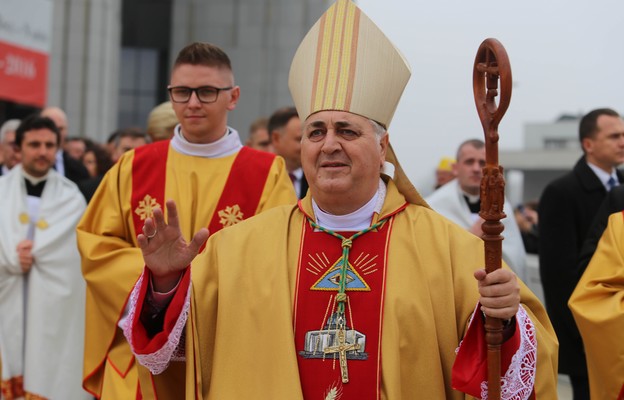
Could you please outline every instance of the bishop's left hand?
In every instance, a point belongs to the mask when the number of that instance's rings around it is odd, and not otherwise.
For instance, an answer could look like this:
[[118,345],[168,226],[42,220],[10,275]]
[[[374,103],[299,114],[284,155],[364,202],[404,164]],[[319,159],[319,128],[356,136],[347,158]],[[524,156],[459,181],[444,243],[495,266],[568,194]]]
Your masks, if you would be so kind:
[[492,272],[488,275],[484,269],[475,271],[474,276],[478,282],[478,289],[481,296],[479,300],[481,304],[481,310],[488,316],[508,320],[514,317],[518,310],[520,302],[520,287],[516,275],[510,270],[501,268]]

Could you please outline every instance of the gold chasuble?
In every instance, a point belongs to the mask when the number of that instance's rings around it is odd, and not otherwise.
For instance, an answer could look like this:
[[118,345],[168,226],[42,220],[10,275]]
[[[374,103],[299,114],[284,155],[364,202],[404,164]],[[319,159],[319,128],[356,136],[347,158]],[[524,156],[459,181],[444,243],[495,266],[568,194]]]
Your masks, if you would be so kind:
[[622,339],[624,331],[624,213],[618,212],[610,216],[608,224],[589,264],[576,287],[569,301],[569,305],[581,333],[586,353],[591,399],[624,399],[624,343]]
[[[310,195],[300,201],[300,207],[278,207],[211,236],[204,251],[195,259],[185,275],[191,274],[191,288],[182,281],[168,309],[164,331],[149,339],[139,327],[142,299],[138,299],[130,337],[134,351],[141,357],[158,353],[158,349],[174,335],[171,331],[177,317],[186,323],[185,351],[187,371],[186,399],[338,399],[342,400],[397,399],[455,400],[473,398],[452,388],[453,368],[473,377],[478,387],[484,380],[485,351],[470,358],[469,362],[455,367],[456,353],[479,298],[473,271],[483,267],[483,241],[424,206],[409,204],[389,179],[386,199],[379,214],[374,216],[371,225],[386,219],[382,226],[353,240],[349,258],[348,280],[354,289],[369,287],[371,291],[347,289],[344,347],[349,382],[343,383],[340,365],[340,341],[334,320],[336,289],[336,263],[342,252],[342,242],[326,233],[312,230],[306,216],[313,216]],[[534,373],[535,380],[503,386],[517,398],[534,390],[536,399],[556,399],[556,338],[544,309],[535,296],[521,283],[521,307],[532,323],[531,333],[538,346],[528,353],[529,363],[519,351],[507,372],[523,377]],[[484,335],[477,336],[468,348],[485,349]],[[191,293],[188,321],[182,311],[189,288]],[[510,354],[503,354],[505,360],[513,359]],[[526,324],[518,324],[518,331],[523,330]],[[322,347],[325,359],[318,353]]]
[[[190,239],[199,228],[210,226],[211,233],[277,205],[294,203],[296,199],[282,159],[250,149],[245,149],[224,157],[213,158],[185,155],[176,150],[166,142],[158,142],[124,154],[103,179],[77,229],[79,247],[82,257],[82,267],[87,286],[85,353],[83,387],[99,399],[134,399],[139,394],[137,369],[134,358],[118,324],[124,313],[127,299],[143,268],[144,263],[135,239],[145,218],[151,215],[153,207],[162,207],[167,199],[176,200],[181,228],[185,238]],[[184,382],[184,367],[181,362],[169,371],[167,388],[172,391],[171,396],[161,395],[158,398],[180,398],[180,387],[170,382]],[[146,372],[144,386],[140,389],[144,398],[155,398],[155,384],[151,382],[151,376]],[[135,163],[136,157],[145,158],[141,163]]]
[[[269,153],[256,151],[248,147],[243,147],[236,156],[230,169],[228,177],[216,207],[216,211],[207,227],[210,232],[216,232],[225,227],[231,226],[255,214],[269,169],[275,157]],[[140,232],[145,219],[152,215],[153,208],[160,207],[165,203],[164,192],[165,187],[163,178],[166,174],[169,140],[154,143],[152,146],[144,146],[135,150],[135,155],[133,159],[133,173],[132,206],[135,210],[133,217],[135,232]]]
[[[430,209],[407,179],[389,146],[385,161],[394,161],[394,178],[381,174],[387,192],[378,212],[372,214],[369,228],[359,232],[333,232],[319,225],[312,206],[312,193],[319,189],[312,184],[307,196],[295,206],[279,206],[211,236],[204,249],[187,269],[165,313],[163,330],[148,338],[140,319],[151,271],[147,267],[131,294],[128,321],[124,332],[139,362],[155,373],[166,373],[177,366],[175,361],[182,351],[186,358],[186,400],[397,400],[401,399],[456,400],[487,396],[485,334],[478,307],[479,293],[474,271],[485,267],[483,241]],[[343,111],[372,120],[371,124],[388,128],[411,72],[404,58],[373,22],[351,1],[337,0],[308,32],[294,56],[288,85],[302,122],[318,111]],[[542,304],[522,283],[520,309],[516,315],[515,332],[502,348],[503,400],[528,399],[533,391],[536,399],[556,399],[557,340]]]

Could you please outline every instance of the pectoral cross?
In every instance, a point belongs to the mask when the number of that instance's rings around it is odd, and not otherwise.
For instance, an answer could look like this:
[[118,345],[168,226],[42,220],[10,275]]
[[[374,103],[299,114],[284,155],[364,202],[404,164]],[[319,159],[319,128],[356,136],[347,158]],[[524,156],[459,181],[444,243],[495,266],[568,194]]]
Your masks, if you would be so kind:
[[349,380],[348,376],[347,359],[346,351],[359,350],[361,345],[357,344],[346,344],[346,330],[342,327],[338,329],[337,334],[338,344],[334,346],[327,347],[323,350],[325,354],[332,354],[339,353],[339,361],[340,365],[342,382],[347,384]]

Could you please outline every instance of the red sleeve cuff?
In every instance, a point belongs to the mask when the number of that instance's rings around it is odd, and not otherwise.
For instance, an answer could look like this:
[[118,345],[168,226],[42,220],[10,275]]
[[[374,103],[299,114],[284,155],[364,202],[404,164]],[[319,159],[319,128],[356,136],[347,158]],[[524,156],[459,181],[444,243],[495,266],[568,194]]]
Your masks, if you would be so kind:
[[144,278],[141,285],[137,302],[137,308],[132,321],[132,341],[135,353],[140,354],[151,354],[163,347],[166,343],[182,311],[190,284],[190,267],[185,270],[176,289],[172,299],[165,313],[163,329],[152,337],[149,337],[145,328],[141,322],[140,317],[145,307],[145,298],[150,286],[151,278],[151,272],[148,268],[144,268]]
[[[485,333],[484,318],[480,310],[480,304],[475,311],[475,315],[461,344],[452,370],[452,387],[457,390],[478,398],[481,398],[481,383],[487,380],[487,344],[485,338]],[[505,375],[511,363],[513,356],[519,349],[521,338],[520,330],[516,322],[513,335],[501,345],[501,376]]]

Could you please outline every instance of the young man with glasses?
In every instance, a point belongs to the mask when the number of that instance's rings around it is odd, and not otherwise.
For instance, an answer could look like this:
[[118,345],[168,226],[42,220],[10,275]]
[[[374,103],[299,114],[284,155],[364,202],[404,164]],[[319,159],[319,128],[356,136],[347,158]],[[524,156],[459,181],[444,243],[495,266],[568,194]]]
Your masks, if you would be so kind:
[[[173,107],[179,122],[170,141],[159,141],[124,154],[103,180],[78,228],[78,240],[83,259],[83,271],[87,284],[87,313],[83,386],[98,398],[111,399],[156,398],[156,391],[159,398],[176,398],[176,385],[159,386],[153,383],[150,375],[141,376],[141,385],[133,356],[120,328],[128,295],[142,271],[143,262],[136,238],[141,231],[143,220],[152,215],[153,208],[164,207],[165,200],[174,199],[180,206],[180,224],[188,239],[200,228],[206,226],[212,233],[277,205],[294,203],[296,198],[282,159],[270,154],[242,147],[237,131],[227,125],[228,113],[236,108],[241,89],[236,85],[228,56],[218,47],[205,43],[193,43],[181,50],[174,65],[168,90]],[[184,380],[185,363],[177,363],[171,374]]]

